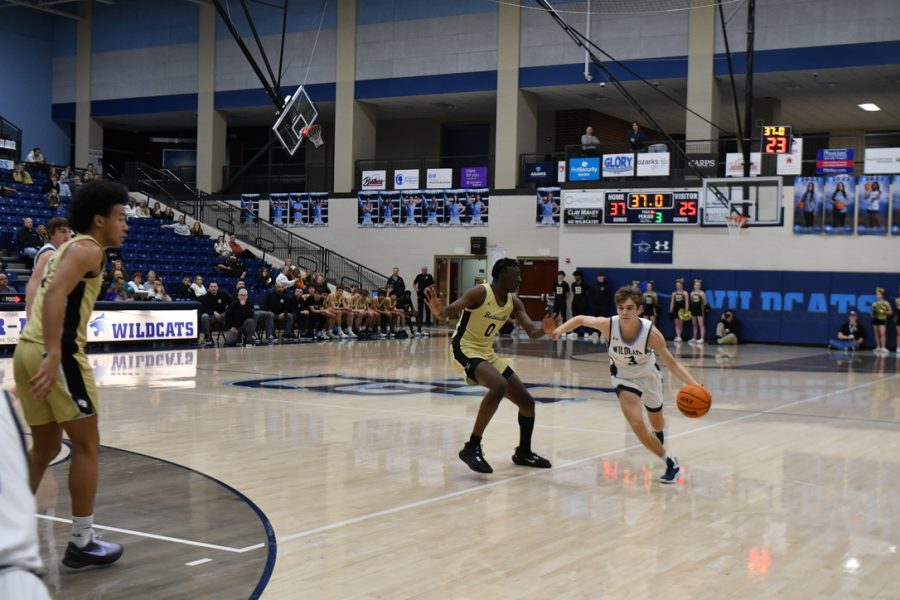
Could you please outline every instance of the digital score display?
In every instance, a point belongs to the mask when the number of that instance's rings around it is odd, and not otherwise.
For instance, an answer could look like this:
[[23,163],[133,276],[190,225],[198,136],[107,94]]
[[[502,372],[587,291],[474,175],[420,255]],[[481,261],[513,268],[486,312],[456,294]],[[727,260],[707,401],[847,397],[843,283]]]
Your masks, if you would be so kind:
[[647,191],[627,192],[623,191],[607,192],[605,196],[604,224],[619,225],[637,224],[642,225],[682,225],[697,224],[699,220],[699,202],[700,192],[695,189],[685,191]]
[[790,154],[792,143],[792,126],[786,126],[766,125],[762,127],[762,132],[761,147],[764,154]]

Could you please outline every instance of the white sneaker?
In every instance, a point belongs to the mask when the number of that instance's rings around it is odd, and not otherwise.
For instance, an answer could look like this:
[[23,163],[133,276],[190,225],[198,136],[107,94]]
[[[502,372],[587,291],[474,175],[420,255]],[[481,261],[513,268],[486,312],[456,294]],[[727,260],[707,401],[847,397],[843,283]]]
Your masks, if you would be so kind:
[[701,345],[705,343],[706,342],[702,339],[698,339],[697,341],[696,339],[696,344]]
[[576,340],[578,337],[577,333],[573,332],[571,332],[565,336],[569,340]]
[[590,338],[595,341],[600,339],[600,337],[599,332],[595,331],[589,335]]
[[347,331],[347,336],[350,338],[357,338],[358,336],[354,333],[352,329],[348,330]]
[[675,337],[673,341],[676,343],[682,343],[683,341],[683,339],[679,336],[680,337]]

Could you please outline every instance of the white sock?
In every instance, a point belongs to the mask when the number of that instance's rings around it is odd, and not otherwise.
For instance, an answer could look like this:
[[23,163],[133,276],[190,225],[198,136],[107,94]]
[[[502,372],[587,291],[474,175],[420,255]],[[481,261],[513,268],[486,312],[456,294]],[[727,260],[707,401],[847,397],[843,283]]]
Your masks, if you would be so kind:
[[72,530],[70,541],[79,548],[83,548],[93,540],[93,531],[92,527],[93,521],[93,515],[79,517],[73,515]]

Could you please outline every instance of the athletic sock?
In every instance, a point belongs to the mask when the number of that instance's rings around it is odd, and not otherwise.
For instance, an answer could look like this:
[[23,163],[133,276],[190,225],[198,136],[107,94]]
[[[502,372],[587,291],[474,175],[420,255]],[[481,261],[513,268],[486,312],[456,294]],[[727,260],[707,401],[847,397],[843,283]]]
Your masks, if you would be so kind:
[[481,436],[477,436],[473,433],[470,437],[468,444],[472,446],[476,446],[481,444],[482,438]]
[[93,531],[92,527],[93,521],[93,515],[83,516],[84,517],[72,516],[72,531],[70,541],[79,548],[83,548],[93,540]]
[[531,451],[531,440],[535,422],[535,417],[527,417],[519,413],[518,417],[518,421],[520,428],[520,434],[519,451],[524,454],[529,454]]

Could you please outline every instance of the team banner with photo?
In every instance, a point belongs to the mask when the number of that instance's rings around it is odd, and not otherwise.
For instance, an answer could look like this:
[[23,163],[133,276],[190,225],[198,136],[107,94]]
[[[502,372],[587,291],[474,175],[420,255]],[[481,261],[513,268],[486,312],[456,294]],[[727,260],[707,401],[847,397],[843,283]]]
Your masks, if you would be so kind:
[[241,194],[240,201],[240,208],[244,210],[241,215],[241,219],[243,223],[248,223],[259,217],[260,195],[258,194]]
[[851,235],[854,231],[856,208],[856,181],[854,177],[846,175],[834,175],[825,178],[824,189],[824,233],[832,235]]
[[886,235],[888,231],[888,220],[890,201],[889,195],[890,177],[884,175],[872,176],[858,176],[857,183],[859,198],[859,213],[857,223],[857,234],[862,235]]
[[664,152],[654,153],[640,153],[636,155],[636,172],[638,177],[647,176],[668,176],[670,171],[670,152]]
[[817,234],[822,233],[823,205],[823,193],[824,177],[796,177],[794,185],[794,219],[793,232],[800,234]]
[[864,174],[891,174],[900,173],[900,148],[867,148],[864,152]]
[[[895,175],[892,179],[892,225],[891,230],[893,235],[900,235],[900,175]],[[900,323],[900,316],[897,317],[897,322]]]
[[288,194],[270,194],[270,221],[274,224],[281,226],[300,227],[328,227],[329,197],[328,193],[290,193]]
[[543,187],[536,189],[536,197],[537,201],[536,212],[536,223],[538,227],[558,227],[560,223],[560,195],[561,191],[559,187]]
[[489,192],[487,188],[476,189],[426,190],[358,192],[358,226],[368,228],[449,227],[479,227],[488,225]]

